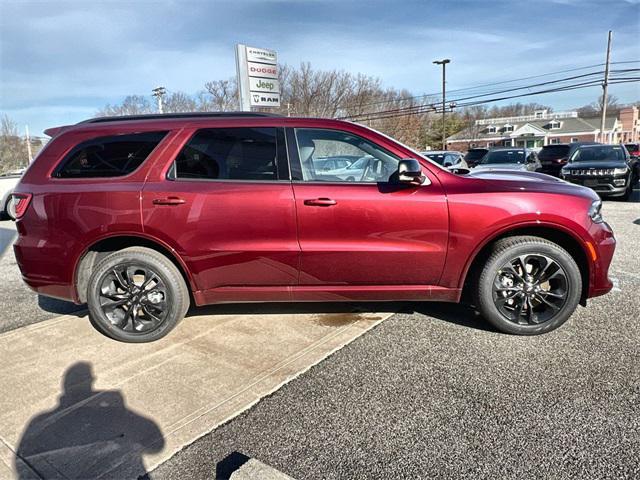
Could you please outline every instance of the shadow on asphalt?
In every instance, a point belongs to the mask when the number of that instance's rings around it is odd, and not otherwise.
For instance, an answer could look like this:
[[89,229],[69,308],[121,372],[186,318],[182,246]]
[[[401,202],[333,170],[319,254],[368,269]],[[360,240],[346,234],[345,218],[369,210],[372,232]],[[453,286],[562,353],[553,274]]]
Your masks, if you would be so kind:
[[38,295],[38,306],[43,310],[50,313],[61,315],[74,315],[80,317],[85,315],[87,310],[86,304],[78,305],[71,302],[40,295]]
[[262,303],[228,304],[213,305],[191,308],[187,316],[211,315],[256,314],[322,314],[382,312],[411,314],[417,313],[455,324],[484,331],[497,332],[494,328],[481,317],[473,308],[468,305],[444,302],[377,302],[355,303],[308,303]]
[[215,480],[229,480],[232,474],[245,464],[251,458],[239,452],[234,451],[218,463],[217,462]]
[[63,390],[58,403],[52,410],[46,411],[32,418],[24,430],[17,449],[15,464],[19,479],[33,478],[32,469],[42,478],[95,478],[102,475],[108,475],[109,470],[122,464],[123,460],[141,472],[146,471],[142,455],[160,452],[164,446],[164,437],[156,422],[127,409],[121,390],[93,390],[94,379],[91,363],[77,361],[66,370],[63,380]]

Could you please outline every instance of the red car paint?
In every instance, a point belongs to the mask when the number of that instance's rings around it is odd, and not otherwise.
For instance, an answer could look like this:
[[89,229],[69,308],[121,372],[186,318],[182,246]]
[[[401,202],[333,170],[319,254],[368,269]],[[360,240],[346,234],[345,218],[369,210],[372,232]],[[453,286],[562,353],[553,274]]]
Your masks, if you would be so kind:
[[[383,135],[359,125],[335,120],[272,117],[175,118],[88,123],[50,130],[55,135],[23,177],[15,192],[33,195],[27,209],[17,222],[19,236],[13,248],[25,282],[40,294],[82,302],[77,287],[80,260],[96,243],[109,238],[143,239],[168,252],[183,270],[197,305],[220,302],[269,301],[414,300],[459,301],[469,268],[484,246],[499,237],[519,230],[557,232],[573,240],[583,254],[588,282],[584,297],[602,295],[613,287],[607,275],[616,243],[607,223],[594,223],[586,214],[592,202],[598,198],[593,191],[538,174],[496,172],[474,175],[454,175]],[[176,155],[197,129],[223,127],[300,127],[334,129],[358,134],[402,158],[418,158],[431,185],[397,189],[387,184],[272,182],[227,180],[177,181],[167,179],[167,173]],[[62,157],[81,141],[101,136],[160,130],[170,132],[137,170],[125,177],[66,179],[51,176]]]

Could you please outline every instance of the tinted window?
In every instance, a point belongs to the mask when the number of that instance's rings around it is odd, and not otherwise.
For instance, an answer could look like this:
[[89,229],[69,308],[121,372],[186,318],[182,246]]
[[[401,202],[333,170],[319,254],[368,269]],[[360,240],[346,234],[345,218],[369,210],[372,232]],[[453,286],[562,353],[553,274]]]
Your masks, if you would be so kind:
[[577,149],[571,159],[572,162],[595,161],[610,161],[612,160],[625,161],[625,155],[621,147],[617,146],[594,146],[592,147],[585,147]]
[[430,159],[439,164],[439,165],[443,165],[445,160],[445,155],[441,153],[437,154],[431,153],[433,154],[426,153],[425,155]]
[[[397,169],[399,158],[375,144],[351,133],[333,130],[311,129],[297,129],[295,131],[301,168],[302,180],[309,181],[341,182],[345,181],[370,183],[375,182],[386,182]],[[316,161],[329,156],[338,156],[348,158],[359,158],[343,170],[323,171],[316,168]]]
[[481,159],[487,152],[487,150],[469,150],[465,156],[465,160],[476,161]]
[[186,145],[175,160],[173,174],[174,178],[189,179],[224,179],[247,180],[277,180],[277,170],[276,159],[277,151],[276,128],[220,128],[202,130],[198,131]]
[[543,147],[538,156],[542,160],[553,160],[562,158],[566,157],[569,153],[570,147],[566,145],[559,145],[557,146],[547,146]]
[[146,132],[140,133],[96,138],[82,143],[75,147],[67,156],[55,173],[55,177],[68,178],[114,177],[127,175],[137,169],[164,137],[167,132]]
[[524,163],[525,157],[523,150],[498,150],[494,151],[489,151],[483,159],[481,163],[486,164],[496,164],[519,163]]

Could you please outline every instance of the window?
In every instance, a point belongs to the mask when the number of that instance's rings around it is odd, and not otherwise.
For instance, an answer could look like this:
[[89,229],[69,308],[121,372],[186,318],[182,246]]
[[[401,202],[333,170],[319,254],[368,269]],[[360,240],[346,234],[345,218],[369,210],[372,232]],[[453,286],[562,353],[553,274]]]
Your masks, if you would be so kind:
[[551,138],[550,140],[550,144],[559,144],[560,142],[559,138]]
[[548,125],[550,125],[550,129],[560,129],[561,127],[561,122],[557,121],[553,121]]
[[[295,134],[297,142],[301,171],[293,174],[294,179],[301,179],[305,181],[328,182],[341,182],[346,181],[368,183],[389,181],[390,176],[397,170],[399,158],[375,144],[351,133],[334,130],[310,129],[296,129]],[[323,169],[324,160],[328,157],[356,158],[353,162],[343,168],[338,168],[328,171]]]
[[477,143],[471,143],[470,146],[470,148],[475,148],[477,147]]
[[496,127],[494,126],[489,126],[487,129],[487,133],[496,133]]
[[95,138],[77,145],[66,157],[54,173],[54,177],[67,178],[117,177],[130,174],[140,166],[165,136],[167,132],[147,132]]
[[179,154],[175,161],[169,176],[178,179],[204,179],[215,180],[219,179],[242,180],[278,180],[276,160],[277,151],[276,128],[217,128],[198,131],[189,141]]
[[514,126],[509,124],[504,126],[504,132],[513,132],[514,130]]
[[571,143],[575,143],[579,141],[580,140],[576,137],[572,137],[571,139]]

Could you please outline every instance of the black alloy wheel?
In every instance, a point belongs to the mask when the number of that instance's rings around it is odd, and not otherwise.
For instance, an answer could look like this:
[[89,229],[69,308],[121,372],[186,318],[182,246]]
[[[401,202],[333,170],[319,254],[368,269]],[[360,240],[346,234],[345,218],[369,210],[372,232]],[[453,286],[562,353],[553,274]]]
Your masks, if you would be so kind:
[[165,284],[156,271],[148,267],[133,263],[125,263],[116,266],[104,276],[100,288],[100,307],[105,315],[115,327],[129,333],[148,333],[157,328],[166,320],[168,309],[169,293]]
[[190,297],[186,282],[176,264],[158,251],[143,247],[129,247],[109,254],[98,263],[91,273],[87,288],[87,300],[90,320],[96,329],[108,336],[119,341],[134,343],[151,342],[164,336],[175,327],[187,312],[190,302]]
[[556,261],[546,255],[534,254],[517,256],[502,265],[495,277],[493,287],[493,301],[499,312],[508,320],[518,325],[522,324],[527,325],[544,323],[552,318],[566,304],[568,289],[568,279],[565,271]]
[[499,240],[492,246],[492,250],[485,262],[473,273],[475,280],[473,292],[475,305],[486,320],[502,332],[520,335],[535,335],[551,331],[566,322],[578,306],[582,293],[582,274],[575,260],[564,248],[546,239],[533,236],[514,236]]

